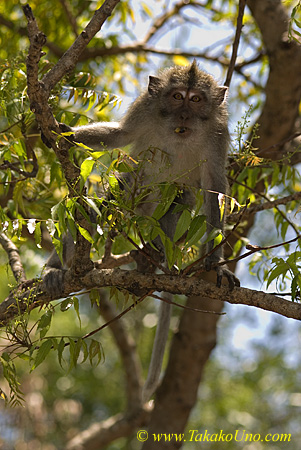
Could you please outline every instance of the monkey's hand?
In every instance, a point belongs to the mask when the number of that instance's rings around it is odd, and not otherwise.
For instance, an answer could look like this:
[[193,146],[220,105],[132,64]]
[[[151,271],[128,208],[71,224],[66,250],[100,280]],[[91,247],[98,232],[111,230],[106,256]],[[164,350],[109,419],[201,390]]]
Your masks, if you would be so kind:
[[59,298],[62,296],[64,284],[64,276],[66,271],[67,270],[50,267],[46,267],[43,274],[43,287],[46,292],[51,295],[52,298]]
[[217,260],[218,259],[208,257],[205,261],[205,267],[208,272],[212,269],[216,271],[217,273],[217,287],[221,287],[222,279],[223,277],[227,278],[230,290],[233,290],[235,286],[239,287],[240,286],[240,282],[239,280],[232,271],[230,271],[226,265],[220,266],[213,266],[217,263],[223,261],[223,259],[221,258]]
[[[59,123],[59,125],[61,133],[73,133],[73,129],[69,126],[63,123]],[[49,141],[41,131],[41,138],[43,143],[49,148],[51,148],[51,144]],[[69,140],[67,141],[73,142],[74,140],[74,134],[71,134],[65,137]]]

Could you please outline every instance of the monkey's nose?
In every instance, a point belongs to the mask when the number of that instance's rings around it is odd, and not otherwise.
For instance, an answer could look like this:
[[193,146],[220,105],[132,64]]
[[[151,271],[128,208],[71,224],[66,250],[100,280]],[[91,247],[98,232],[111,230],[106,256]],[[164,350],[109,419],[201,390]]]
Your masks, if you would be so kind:
[[179,116],[179,119],[184,122],[190,119],[190,115],[188,111],[185,110],[181,111],[181,112]]

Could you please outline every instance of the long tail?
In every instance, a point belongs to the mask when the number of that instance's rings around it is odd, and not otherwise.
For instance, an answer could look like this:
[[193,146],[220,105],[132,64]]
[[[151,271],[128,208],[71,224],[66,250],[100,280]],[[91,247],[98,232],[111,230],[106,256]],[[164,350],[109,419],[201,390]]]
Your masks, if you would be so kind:
[[[161,371],[164,353],[168,337],[171,314],[171,304],[161,301],[159,311],[158,317],[158,321],[151,359],[148,373],[147,378],[142,391],[142,399],[143,403],[149,400],[149,399],[155,391],[159,383],[159,379]],[[172,298],[172,294],[166,293],[163,296],[169,300],[173,299]]]

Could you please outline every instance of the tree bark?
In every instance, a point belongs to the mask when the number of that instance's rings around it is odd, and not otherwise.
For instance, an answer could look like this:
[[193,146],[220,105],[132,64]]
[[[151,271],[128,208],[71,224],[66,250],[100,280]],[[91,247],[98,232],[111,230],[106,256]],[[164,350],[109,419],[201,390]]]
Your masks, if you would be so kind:
[[[296,42],[288,39],[288,23],[289,19],[283,4],[280,0],[248,0],[248,5],[257,24],[260,29],[269,60],[269,76],[266,84],[265,91],[266,96],[262,111],[258,120],[260,137],[256,140],[254,145],[259,148],[260,156],[275,159],[281,159],[283,155],[283,148],[273,147],[284,139],[294,134],[296,122],[299,115],[299,108],[301,93],[301,46]],[[300,151],[295,162],[301,161]],[[300,145],[300,136],[298,142]]]

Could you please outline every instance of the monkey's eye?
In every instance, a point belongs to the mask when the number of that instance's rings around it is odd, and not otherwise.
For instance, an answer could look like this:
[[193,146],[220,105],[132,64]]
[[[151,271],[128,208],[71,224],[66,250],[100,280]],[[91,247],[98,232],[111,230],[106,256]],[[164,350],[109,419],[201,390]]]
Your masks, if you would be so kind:
[[200,96],[197,95],[193,95],[190,100],[193,102],[200,102],[201,100]]
[[177,100],[182,100],[183,99],[183,95],[182,94],[178,92],[179,93],[176,93],[172,96]]

